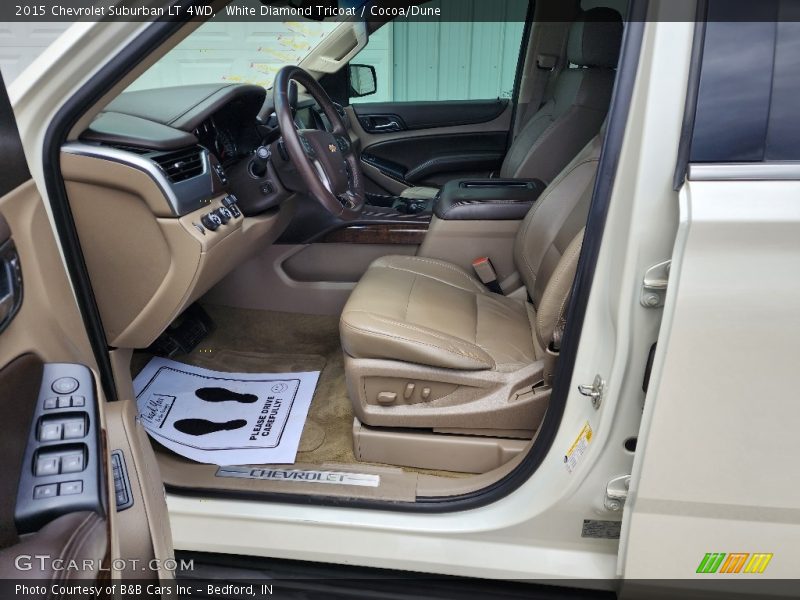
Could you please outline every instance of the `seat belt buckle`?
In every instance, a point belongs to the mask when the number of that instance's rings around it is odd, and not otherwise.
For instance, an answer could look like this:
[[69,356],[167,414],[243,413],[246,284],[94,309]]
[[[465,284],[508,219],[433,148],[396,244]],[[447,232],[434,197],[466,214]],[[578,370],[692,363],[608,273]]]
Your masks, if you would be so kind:
[[498,282],[496,272],[489,258],[487,257],[478,257],[472,261],[472,266],[477,276],[486,287],[494,293],[503,294],[503,291]]

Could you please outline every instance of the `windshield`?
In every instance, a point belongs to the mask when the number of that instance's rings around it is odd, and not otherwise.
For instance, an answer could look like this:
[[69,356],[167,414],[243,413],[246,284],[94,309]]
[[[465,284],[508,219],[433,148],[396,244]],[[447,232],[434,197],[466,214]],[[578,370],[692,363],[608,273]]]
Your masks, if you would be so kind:
[[[257,19],[234,21],[224,17],[224,10],[202,25],[170,51],[128,87],[129,91],[184,85],[226,82],[231,83],[248,83],[270,88],[276,74],[283,66],[299,63],[315,49],[327,35],[342,23],[334,21],[291,20],[271,21]],[[228,6],[261,7],[259,0],[236,0]]]

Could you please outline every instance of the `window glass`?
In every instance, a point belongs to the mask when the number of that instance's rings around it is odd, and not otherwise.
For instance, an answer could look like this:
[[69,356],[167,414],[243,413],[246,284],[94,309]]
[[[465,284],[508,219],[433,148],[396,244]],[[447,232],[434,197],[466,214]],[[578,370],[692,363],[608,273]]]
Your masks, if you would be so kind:
[[778,22],[775,49],[775,61],[772,86],[772,93],[766,145],[766,160],[800,160],[800,21],[800,5],[794,2],[792,20]]
[[691,158],[692,162],[755,162],[785,160],[800,160],[800,112],[798,105],[800,90],[800,4],[794,0],[712,0],[709,4],[692,144]]
[[[359,98],[352,98],[352,102],[385,102],[508,98],[512,97],[529,0],[510,0],[501,4],[481,0],[437,0],[423,6],[442,7],[442,15],[461,15],[463,21],[397,19],[382,27],[371,35],[367,46],[353,59],[353,63],[375,66],[377,80],[377,93]],[[504,10],[503,20],[497,20],[496,10]]]
[[[256,19],[233,21],[222,18],[224,10],[199,27],[166,54],[131,85],[130,90],[151,89],[170,86],[224,82],[256,84],[266,88],[271,87],[274,77],[283,66],[300,62],[310,53],[341,23],[336,21],[316,21],[301,19],[278,21]],[[261,5],[258,0],[234,0],[230,5],[246,6],[258,10]]]

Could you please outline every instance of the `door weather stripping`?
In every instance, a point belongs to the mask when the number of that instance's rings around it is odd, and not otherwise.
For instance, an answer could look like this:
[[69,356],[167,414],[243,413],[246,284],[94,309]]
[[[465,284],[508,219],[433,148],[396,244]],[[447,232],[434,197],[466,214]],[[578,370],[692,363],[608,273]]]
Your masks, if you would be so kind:
[[650,267],[646,272],[642,282],[640,300],[640,304],[646,308],[659,308],[664,306],[671,262],[668,260]]
[[605,494],[604,505],[607,510],[615,512],[621,511],[627,499],[631,475],[624,475],[615,478],[608,482]]
[[606,384],[605,380],[598,374],[591,385],[587,384],[582,384],[578,386],[578,389],[581,394],[590,398],[592,405],[595,409],[599,409],[605,392]]

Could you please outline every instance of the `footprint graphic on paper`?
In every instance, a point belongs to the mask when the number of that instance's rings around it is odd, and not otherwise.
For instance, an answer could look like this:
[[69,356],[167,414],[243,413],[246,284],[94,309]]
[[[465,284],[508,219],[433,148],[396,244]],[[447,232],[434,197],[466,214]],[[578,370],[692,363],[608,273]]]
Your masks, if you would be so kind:
[[249,404],[256,402],[258,398],[255,394],[239,393],[220,387],[204,387],[196,390],[195,395],[202,400],[209,402],[217,402],[234,401]]
[[204,419],[189,418],[179,420],[174,423],[174,428],[184,434],[195,436],[200,436],[221,431],[230,431],[242,428],[247,425],[247,421],[242,419],[238,419],[220,423],[211,421]]

